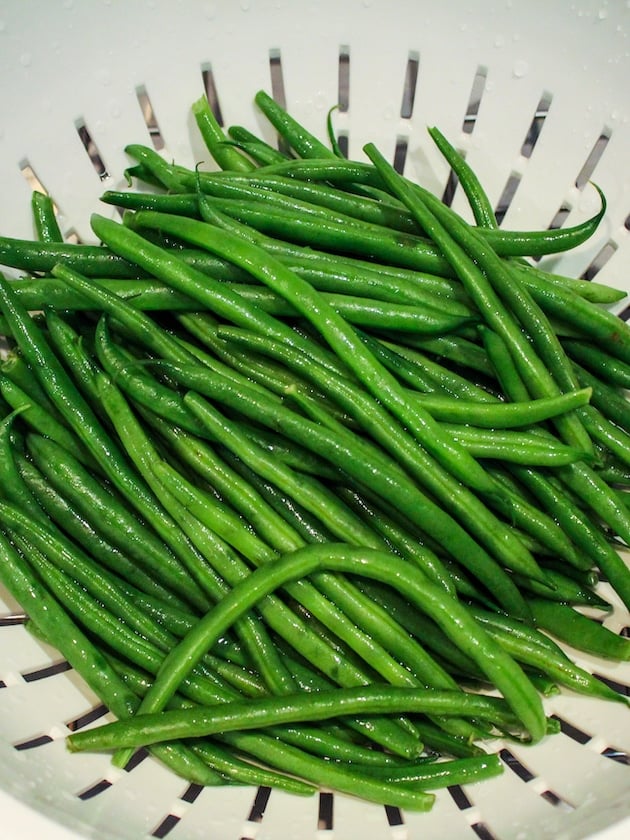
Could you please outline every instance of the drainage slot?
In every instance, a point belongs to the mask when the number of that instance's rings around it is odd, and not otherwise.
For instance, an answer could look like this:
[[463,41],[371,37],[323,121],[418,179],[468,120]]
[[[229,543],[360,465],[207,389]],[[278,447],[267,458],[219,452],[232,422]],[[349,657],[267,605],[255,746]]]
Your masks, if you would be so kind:
[[152,832],[151,836],[158,838],[163,838],[167,836],[180,820],[180,817],[172,814],[168,814],[156,829]]
[[588,280],[592,280],[602,269],[607,263],[616,251],[618,246],[610,239],[598,252],[582,274],[580,279]]
[[[480,66],[477,70],[473,80],[468,102],[462,124],[462,133],[472,135],[476,122],[487,77],[487,68]],[[459,180],[451,168],[442,197],[443,203],[450,207],[452,204]],[[460,149],[460,154],[464,154]]]
[[109,174],[98,148],[84,120],[80,119],[75,122],[75,127],[80,140],[88,156],[93,167],[101,181],[103,181],[109,178]]
[[403,93],[400,114],[401,118],[406,119],[410,119],[413,113],[415,101],[419,68],[419,54],[416,52],[410,52],[407,63],[403,89]]
[[[520,150],[520,156],[523,162],[529,160],[538,141],[552,102],[552,97],[550,93],[544,92],[540,99]],[[496,207],[495,214],[498,224],[502,222],[513,200],[522,176],[521,172],[513,171],[509,177]]]
[[393,167],[398,173],[402,174],[404,170],[408,149],[408,138],[404,137],[397,137],[393,162]]
[[154,110],[145,86],[141,85],[136,88],[136,94],[145,123],[154,148],[158,151],[164,148],[164,142]]
[[280,50],[275,48],[270,50],[269,55],[269,61],[272,97],[281,107],[286,109],[286,99],[284,82]]
[[329,792],[321,792],[319,796],[319,800],[318,821],[317,826],[319,831],[331,831],[333,827],[334,799],[333,794]]
[[204,90],[211,110],[220,126],[224,125],[222,114],[217,91],[213,72],[210,63],[206,63],[202,65],[202,78]]
[[349,46],[345,45],[341,45],[339,50],[338,73],[338,107],[340,112],[347,112],[349,108],[350,72],[350,53]]

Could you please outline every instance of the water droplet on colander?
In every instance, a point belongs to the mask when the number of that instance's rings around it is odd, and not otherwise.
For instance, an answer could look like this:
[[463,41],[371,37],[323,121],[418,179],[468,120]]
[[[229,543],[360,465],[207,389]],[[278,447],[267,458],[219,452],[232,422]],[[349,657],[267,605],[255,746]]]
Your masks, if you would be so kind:
[[4,20],[0,20],[0,33],[2,33],[6,31],[7,27],[6,23]]
[[20,62],[22,66],[27,67],[31,65],[32,61],[32,57],[31,53],[27,52],[24,52],[20,57]]
[[250,5],[249,0],[241,0],[240,6],[241,10],[245,12],[249,10],[250,9]]
[[502,35],[497,35],[495,38],[494,42],[494,46],[498,48],[500,48],[504,46],[505,42],[505,37]]
[[598,14],[597,16],[599,20],[603,20],[607,18],[608,16],[608,9],[604,7],[603,7],[599,9]]
[[63,0],[63,7],[67,9],[71,9],[72,8],[74,4],[74,0]]
[[529,66],[527,62],[523,60],[517,60],[513,66],[513,76],[516,78],[521,78],[525,76],[529,70]]

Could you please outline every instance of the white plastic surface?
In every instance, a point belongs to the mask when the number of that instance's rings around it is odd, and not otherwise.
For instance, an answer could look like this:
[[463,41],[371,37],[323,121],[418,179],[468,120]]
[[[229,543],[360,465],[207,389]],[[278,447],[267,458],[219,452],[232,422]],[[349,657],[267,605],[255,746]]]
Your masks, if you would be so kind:
[[[520,181],[502,223],[507,227],[546,227],[565,203],[571,210],[565,224],[584,219],[598,204],[593,190],[575,182],[601,135],[609,140],[592,176],[608,196],[608,215],[594,240],[568,256],[542,263],[574,276],[584,273],[603,247],[615,251],[596,278],[630,291],[630,251],[626,221],[630,212],[630,8],[626,0],[499,0],[463,0],[451,3],[420,0],[182,0],[49,0],[0,0],[0,234],[31,237],[30,188],[21,170],[28,165],[59,204],[65,228],[90,241],[89,217],[103,189],[122,186],[127,142],[151,142],[137,99],[137,88],[146,88],[165,144],[164,155],[190,165],[204,157],[190,114],[190,105],[202,92],[202,69],[210,64],[225,123],[240,123],[272,137],[250,104],[257,89],[271,90],[270,55],[279,56],[287,106],[294,115],[323,139],[327,109],[337,101],[340,48],[349,51],[349,110],[334,117],[339,131],[348,133],[350,156],[360,157],[362,144],[372,140],[390,157],[401,138],[409,144],[405,171],[442,194],[449,173],[424,131],[432,123],[464,149],[497,207],[511,175]],[[256,791],[245,789],[205,790],[192,802],[186,801],[187,786],[147,759],[129,774],[115,772],[105,756],[69,756],[62,747],[68,724],[96,704],[67,671],[29,682],[23,676],[58,661],[53,651],[31,640],[21,627],[0,628],[0,838],[28,838],[132,840],[165,835],[174,840],[260,839],[401,840],[478,837],[474,826],[481,822],[497,840],[577,839],[590,836],[618,840],[630,834],[630,767],[601,755],[609,747],[630,754],[630,715],[625,708],[566,695],[548,702],[548,708],[593,737],[583,745],[561,734],[534,748],[510,749],[535,776],[527,784],[509,770],[500,779],[466,790],[472,807],[461,810],[445,792],[431,814],[404,814],[404,825],[390,826],[383,809],[336,796],[332,831],[318,832],[318,802],[272,792],[261,823],[247,823]],[[412,117],[400,116],[408,58],[419,63]],[[76,124],[86,125],[109,175],[101,181],[78,136]],[[624,685],[630,684],[630,665],[606,666],[581,656],[578,660]],[[542,101],[542,129],[531,154],[523,144]],[[44,745],[18,751],[14,746],[43,734],[53,739]],[[630,624],[628,614],[619,609],[609,621],[615,631]],[[477,74],[486,77],[479,103],[469,101]],[[78,795],[105,779],[103,792],[83,800]],[[0,617],[16,606],[9,601],[0,605]],[[543,794],[549,789],[558,797],[554,805]],[[456,192],[454,206],[465,210]]]

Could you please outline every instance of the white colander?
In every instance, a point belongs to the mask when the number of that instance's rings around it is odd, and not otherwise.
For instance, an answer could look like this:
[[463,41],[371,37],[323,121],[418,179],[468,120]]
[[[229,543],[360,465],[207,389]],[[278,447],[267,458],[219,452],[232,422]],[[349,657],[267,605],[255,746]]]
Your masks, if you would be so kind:
[[[335,124],[352,157],[361,157],[362,144],[371,140],[402,169],[467,211],[425,129],[434,123],[465,152],[485,186],[504,226],[530,228],[576,222],[592,213],[598,201],[588,179],[598,182],[608,198],[608,213],[594,240],[570,254],[543,262],[564,273],[596,279],[630,290],[630,4],[624,0],[430,0],[170,0],[0,0],[0,234],[31,237],[30,190],[38,182],[56,199],[65,233],[90,241],[89,218],[104,188],[122,188],[126,142],[156,143],[166,157],[190,166],[205,157],[188,109],[204,88],[226,124],[239,123],[273,138],[251,104],[259,87],[274,93],[300,121],[323,138],[327,109],[339,101]],[[564,693],[547,702],[547,710],[561,719],[563,732],[532,748],[496,743],[507,766],[502,778],[440,793],[431,814],[402,813],[325,792],[307,800],[276,791],[235,788],[198,790],[146,758],[128,772],[113,769],[107,756],[66,754],[63,738],[69,731],[102,719],[103,710],[53,649],[31,639],[19,622],[22,609],[0,590],[0,838],[94,838],[114,840],[167,837],[171,840],[356,840],[474,838],[501,840],[630,836],[630,712],[622,707]],[[630,692],[630,665],[607,665],[575,653],[578,662]],[[620,607],[605,623],[616,632],[628,631],[630,616]]]

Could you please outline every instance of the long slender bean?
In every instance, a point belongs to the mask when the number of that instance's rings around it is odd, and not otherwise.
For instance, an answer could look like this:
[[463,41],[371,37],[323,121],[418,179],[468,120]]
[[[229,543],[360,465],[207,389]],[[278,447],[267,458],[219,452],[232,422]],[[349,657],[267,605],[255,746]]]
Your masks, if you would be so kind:
[[501,693],[529,734],[531,741],[538,741],[546,730],[544,713],[538,695],[515,662],[489,641],[463,606],[424,580],[419,583],[415,573],[411,573],[404,561],[399,561],[392,555],[372,550],[332,544],[327,546],[307,546],[255,571],[229,593],[215,609],[199,622],[178,648],[166,657],[157,680],[141,705],[141,713],[162,708],[175,691],[180,680],[193,666],[196,659],[236,618],[265,595],[288,581],[322,569],[331,569],[373,577],[396,587],[415,603],[418,608],[431,615],[464,652],[471,656]]

